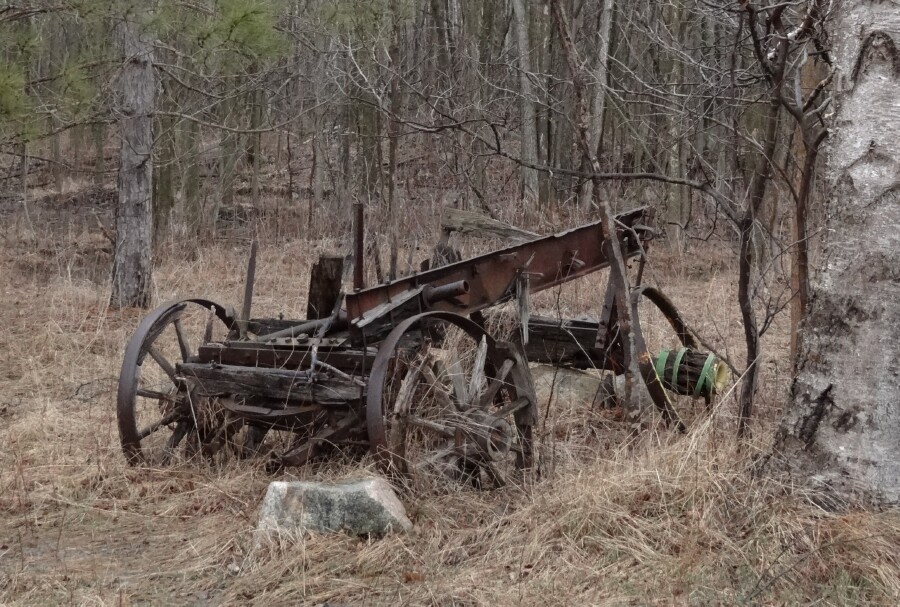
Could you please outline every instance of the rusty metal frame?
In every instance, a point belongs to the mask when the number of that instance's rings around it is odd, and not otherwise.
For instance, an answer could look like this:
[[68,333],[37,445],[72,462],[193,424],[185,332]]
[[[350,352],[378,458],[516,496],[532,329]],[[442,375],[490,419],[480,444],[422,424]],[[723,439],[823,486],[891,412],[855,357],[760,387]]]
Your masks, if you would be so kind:
[[[523,271],[529,274],[529,292],[534,293],[594,272],[611,265],[603,249],[602,222],[598,221],[577,228],[489,253],[349,294],[346,298],[348,316],[351,320],[351,328],[367,313],[425,286],[435,289],[464,281],[469,289],[456,297],[432,302],[424,309],[441,310],[466,315],[509,300],[515,296],[515,281]],[[643,241],[652,239],[652,231],[645,225],[652,220],[652,211],[645,206],[616,216],[624,256],[631,258],[640,254],[643,249]]]

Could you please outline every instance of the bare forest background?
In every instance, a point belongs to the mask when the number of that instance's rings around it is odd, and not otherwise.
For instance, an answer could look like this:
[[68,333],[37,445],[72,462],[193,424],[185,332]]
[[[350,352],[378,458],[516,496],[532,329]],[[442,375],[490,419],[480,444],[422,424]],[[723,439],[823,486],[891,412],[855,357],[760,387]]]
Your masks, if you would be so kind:
[[[682,250],[691,242],[715,242],[735,256],[747,361],[756,361],[761,351],[759,339],[777,314],[790,309],[793,337],[808,300],[809,253],[816,244],[815,162],[828,106],[827,2],[752,5],[747,3],[578,1],[557,3],[372,0],[297,2],[228,0],[219,2],[9,4],[0,14],[4,34],[0,144],[4,156],[6,197],[27,207],[35,191],[69,192],[93,184],[93,198],[108,197],[118,166],[114,142],[134,99],[123,100],[123,60],[149,51],[153,66],[140,86],[150,90],[151,152],[134,152],[141,167],[152,161],[152,241],[157,251],[168,242],[209,242],[227,218],[273,227],[272,239],[350,234],[352,202],[366,204],[376,280],[413,270],[412,252],[425,246],[443,206],[471,209],[514,224],[551,231],[597,214],[599,200],[609,201],[614,211],[647,204],[657,209],[663,236]],[[550,6],[559,6],[580,64],[575,75]],[[741,397],[743,416],[749,418],[757,379],[751,363]],[[581,126],[600,166],[596,172],[579,144]],[[148,281],[139,294],[123,298],[124,303],[148,305]],[[588,116],[579,116],[577,86],[583,88]],[[121,147],[126,153],[141,144],[130,138]],[[129,31],[140,45],[128,46]],[[150,276],[149,268],[128,272]]]
[[[517,223],[554,222],[557,216],[595,211],[587,163],[578,145],[573,78],[547,2],[378,1],[294,2],[229,0],[206,3],[161,2],[135,5],[95,2],[7,6],[1,11],[4,51],[1,147],[6,158],[5,195],[28,200],[29,191],[41,188],[63,193],[88,181],[107,188],[118,169],[114,152],[120,110],[121,20],[136,22],[153,53],[153,197],[154,241],[213,237],[219,219],[231,215],[290,218],[301,236],[348,233],[351,203],[361,199],[386,242],[406,239],[442,205],[454,205]],[[735,246],[757,176],[768,182],[754,217],[754,261],[759,268],[789,276],[780,263],[799,240],[791,235],[797,201],[802,198],[805,150],[817,142],[809,136],[828,101],[821,91],[829,72],[825,38],[818,3],[753,9],[736,3],[563,2],[574,44],[582,59],[590,106],[589,136],[602,168],[602,196],[618,209],[644,203],[658,208],[665,235],[675,242],[714,238]],[[774,40],[787,33],[793,42],[782,66],[772,67]],[[778,109],[772,117],[772,69],[780,68]]]
[[[0,507],[12,514],[0,554],[19,554],[15,573],[0,566],[0,600],[79,602],[323,602],[521,604],[524,597],[549,596],[567,602],[620,604],[655,596],[661,604],[788,602],[824,595],[829,605],[896,600],[900,522],[883,514],[832,515],[786,486],[747,473],[769,452],[795,371],[802,326],[824,244],[826,184],[817,171],[833,110],[832,1],[698,0],[156,0],[0,2],[0,220],[5,247],[3,298],[23,340],[0,337],[10,359],[0,377],[13,395],[0,402],[11,440]],[[552,460],[561,472],[533,496],[425,496],[413,505],[421,535],[371,543],[304,539],[302,557],[281,545],[254,554],[246,527],[267,475],[243,468],[140,472],[127,469],[116,444],[111,397],[122,345],[144,307],[180,295],[214,294],[236,302],[250,239],[262,242],[257,305],[272,315],[304,309],[301,292],[315,252],[349,253],[354,202],[366,211],[367,285],[411,273],[432,253],[447,206],[477,212],[537,233],[551,233],[639,206],[655,208],[659,230],[645,280],[661,285],[734,373],[735,383],[681,443],[653,432],[634,440],[606,413],[558,400],[547,404],[541,432],[556,445]],[[535,299],[535,308],[596,316],[600,289],[580,288]],[[134,555],[72,531],[73,514],[121,543],[147,537]],[[34,355],[23,339],[60,334],[66,346]],[[130,231],[122,195],[134,191],[132,210],[153,221]],[[22,321],[24,311],[48,302],[59,317]],[[67,457],[82,462],[64,475],[51,464]],[[70,405],[88,416],[69,425]],[[153,535],[157,520],[167,522],[166,534]],[[42,418],[21,412],[33,401]],[[136,284],[121,287],[125,267]],[[466,255],[482,245],[457,243]],[[148,561],[157,573],[141,577]]]

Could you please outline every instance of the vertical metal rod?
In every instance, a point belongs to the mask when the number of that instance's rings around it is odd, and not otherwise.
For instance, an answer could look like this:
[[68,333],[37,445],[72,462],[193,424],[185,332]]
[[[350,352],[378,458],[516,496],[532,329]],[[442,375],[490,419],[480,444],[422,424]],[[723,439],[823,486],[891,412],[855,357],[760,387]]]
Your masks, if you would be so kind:
[[354,203],[355,217],[354,226],[355,230],[354,241],[355,254],[354,255],[354,279],[353,284],[355,290],[364,289],[364,268],[363,264],[364,256],[364,209],[362,201]]
[[250,256],[249,256],[242,309],[241,318],[239,326],[240,334],[241,339],[246,338],[246,333],[248,324],[250,317],[255,279],[256,261],[258,246],[258,241],[254,239],[251,242]]
[[635,283],[634,288],[641,286],[644,269],[645,269],[646,255],[644,251],[642,251],[640,256],[637,274]]

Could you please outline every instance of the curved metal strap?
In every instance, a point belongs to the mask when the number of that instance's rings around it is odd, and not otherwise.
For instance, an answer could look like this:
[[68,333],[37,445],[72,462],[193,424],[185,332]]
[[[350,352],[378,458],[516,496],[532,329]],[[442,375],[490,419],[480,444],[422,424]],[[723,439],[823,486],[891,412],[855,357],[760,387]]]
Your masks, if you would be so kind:
[[643,296],[652,302],[661,312],[670,324],[678,336],[683,346],[693,349],[699,349],[699,344],[694,336],[688,328],[685,322],[672,301],[657,288],[650,286],[642,286],[633,291],[633,297]]
[[688,348],[681,348],[677,353],[674,361],[671,382],[673,388],[677,386],[677,381],[679,368],[684,356],[688,352]]
[[704,385],[708,382],[710,394],[714,391],[715,383],[711,377],[709,377],[711,370],[712,363],[716,360],[715,354],[711,353],[708,355],[701,372],[700,377],[694,389],[694,395],[698,396],[702,394]]
[[659,353],[655,362],[655,370],[657,375],[661,380],[664,379],[665,367],[667,363],[670,350],[668,349],[664,349]]

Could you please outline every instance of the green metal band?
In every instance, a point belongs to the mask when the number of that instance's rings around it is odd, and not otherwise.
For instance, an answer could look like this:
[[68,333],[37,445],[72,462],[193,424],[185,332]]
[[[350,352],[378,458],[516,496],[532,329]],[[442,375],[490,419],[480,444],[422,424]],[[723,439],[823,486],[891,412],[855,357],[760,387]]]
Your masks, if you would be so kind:
[[677,388],[677,378],[680,365],[684,356],[688,352],[689,348],[681,348],[676,355],[673,367],[671,385],[672,383],[673,388]]
[[660,381],[662,382],[664,378],[665,366],[667,362],[670,352],[668,349],[664,349],[659,353],[655,362],[654,368],[657,375]]
[[704,385],[708,382],[710,390],[710,394],[713,392],[714,382],[713,378],[709,377],[712,370],[712,364],[716,359],[714,354],[710,353],[707,358],[702,369],[699,379],[694,390],[694,395],[698,396],[702,394]]

